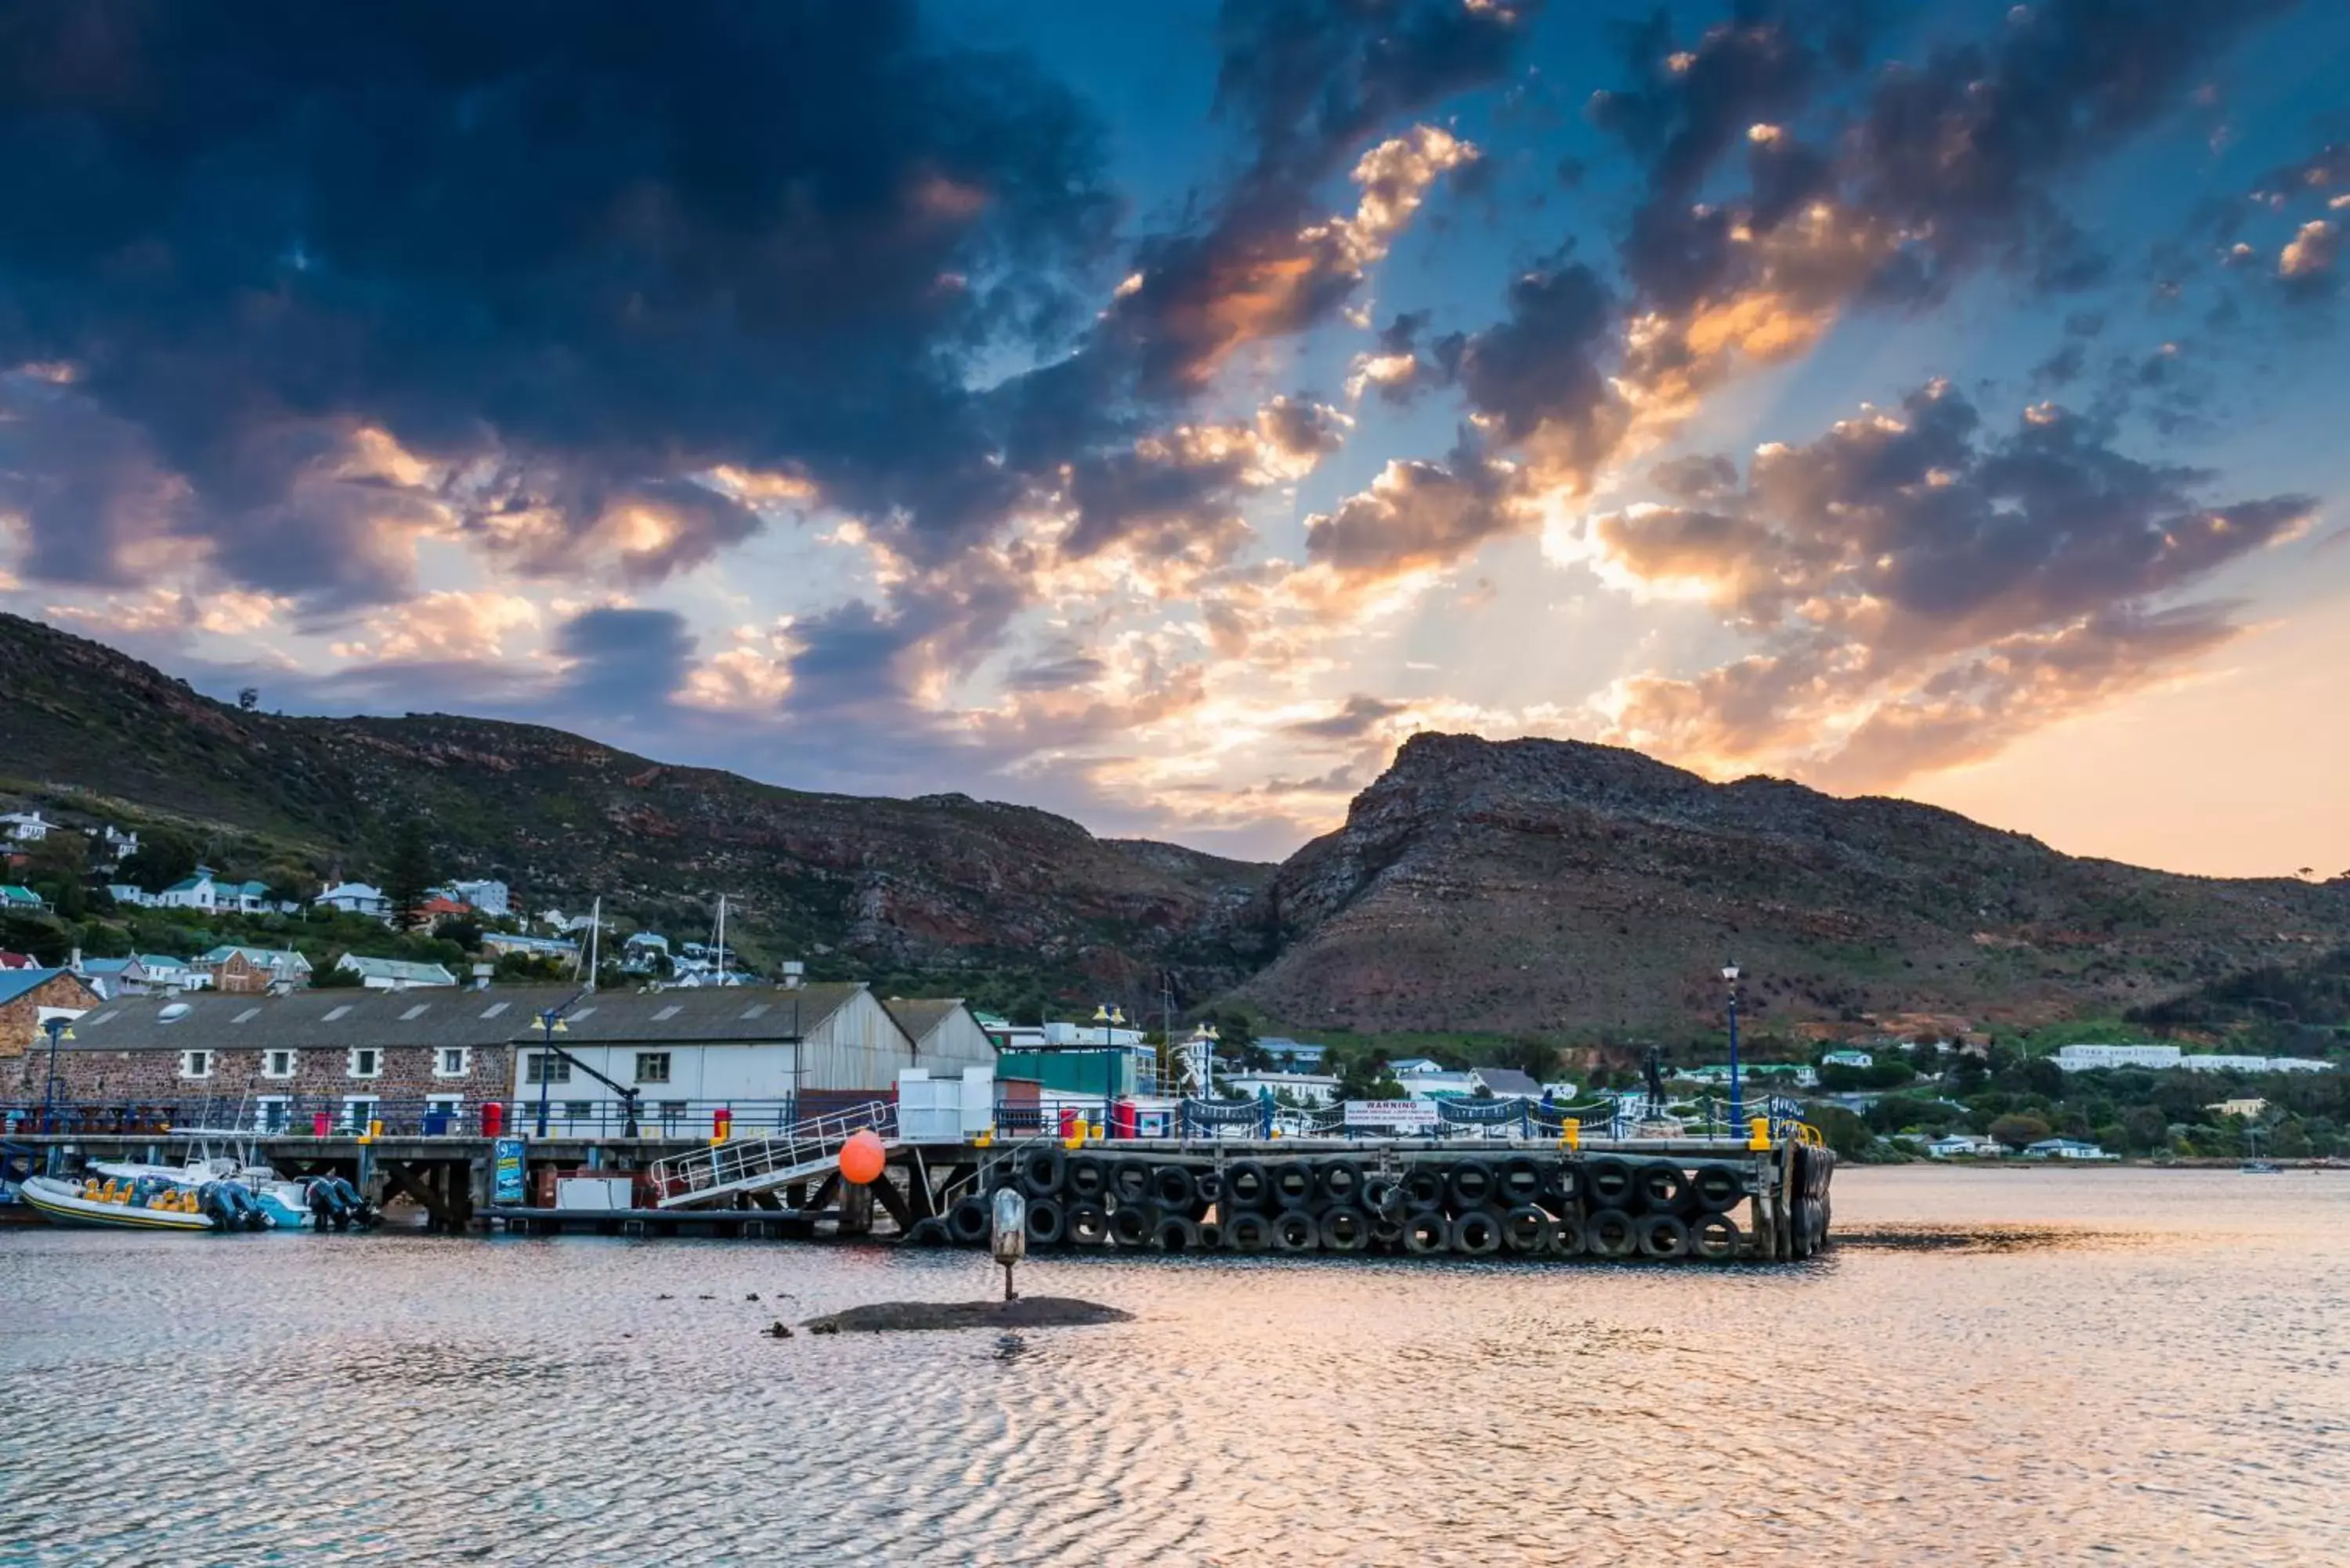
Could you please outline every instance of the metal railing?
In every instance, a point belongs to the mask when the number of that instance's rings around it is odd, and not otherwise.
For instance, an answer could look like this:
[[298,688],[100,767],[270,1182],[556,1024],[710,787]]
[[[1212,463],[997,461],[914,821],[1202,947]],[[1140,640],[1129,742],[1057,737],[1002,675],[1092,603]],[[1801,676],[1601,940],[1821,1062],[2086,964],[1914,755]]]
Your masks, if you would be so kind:
[[[352,1137],[379,1122],[385,1136],[484,1137],[485,1104],[503,1105],[502,1133],[525,1137],[536,1128],[536,1098],[485,1102],[452,1096],[374,1098],[330,1093],[280,1096],[214,1096],[140,1101],[61,1102],[47,1107],[48,1130],[62,1136],[144,1136],[192,1127],[296,1137],[314,1136],[323,1115],[328,1137]],[[637,1114],[638,1137],[648,1139],[706,1141],[726,1117],[735,1137],[792,1127],[800,1120],[797,1100],[766,1101],[641,1100]],[[614,1139],[622,1137],[629,1121],[623,1101],[567,1098],[550,1100],[547,1137],[567,1139]],[[0,1102],[0,1134],[38,1135],[44,1128],[44,1106],[38,1102]]]
[[717,1143],[706,1149],[657,1160],[650,1168],[655,1189],[664,1202],[696,1194],[736,1188],[762,1178],[806,1168],[830,1158],[857,1132],[869,1129],[887,1140],[896,1137],[897,1103],[884,1099],[799,1122],[768,1137]]

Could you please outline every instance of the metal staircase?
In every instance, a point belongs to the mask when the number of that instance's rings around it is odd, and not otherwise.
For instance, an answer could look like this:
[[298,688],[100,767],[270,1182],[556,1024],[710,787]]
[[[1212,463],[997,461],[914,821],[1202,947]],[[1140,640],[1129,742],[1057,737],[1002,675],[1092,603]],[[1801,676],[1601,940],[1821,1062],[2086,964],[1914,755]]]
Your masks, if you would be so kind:
[[894,1100],[876,1100],[852,1108],[806,1120],[763,1138],[726,1143],[656,1161],[651,1168],[659,1207],[666,1210],[731,1205],[738,1195],[758,1192],[819,1177],[836,1168],[841,1147],[858,1131],[873,1131],[888,1148],[897,1143],[897,1109]]

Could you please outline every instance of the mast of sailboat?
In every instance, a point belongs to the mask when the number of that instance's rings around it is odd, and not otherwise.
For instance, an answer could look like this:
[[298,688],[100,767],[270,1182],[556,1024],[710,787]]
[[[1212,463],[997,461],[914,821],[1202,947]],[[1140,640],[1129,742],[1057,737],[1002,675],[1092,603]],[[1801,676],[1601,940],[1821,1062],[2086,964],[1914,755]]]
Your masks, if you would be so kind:
[[595,990],[599,963],[600,914],[600,895],[593,902],[591,912],[590,938],[588,952],[587,971],[584,981],[584,989],[591,992]]
[[717,949],[717,964],[715,985],[723,988],[726,955],[725,936],[726,896],[722,891],[718,900],[715,933],[715,945]]

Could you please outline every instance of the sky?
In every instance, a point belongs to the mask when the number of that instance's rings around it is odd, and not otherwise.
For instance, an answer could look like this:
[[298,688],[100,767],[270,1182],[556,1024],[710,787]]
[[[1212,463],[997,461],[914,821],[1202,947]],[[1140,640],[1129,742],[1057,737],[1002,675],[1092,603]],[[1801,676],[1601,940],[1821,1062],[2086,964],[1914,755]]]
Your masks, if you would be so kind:
[[1418,730],[1623,743],[1721,780],[1759,774],[1940,804],[2071,851],[2218,876],[2349,868],[2350,537],[2344,233],[2350,224],[2350,10],[2324,0],[1567,5],[1562,0],[987,0],[632,5],[0,2],[0,607],[120,647],[213,692],[294,713],[453,711],[556,724],[650,755],[813,790],[1003,798],[1225,854],[1274,859],[1330,827]]

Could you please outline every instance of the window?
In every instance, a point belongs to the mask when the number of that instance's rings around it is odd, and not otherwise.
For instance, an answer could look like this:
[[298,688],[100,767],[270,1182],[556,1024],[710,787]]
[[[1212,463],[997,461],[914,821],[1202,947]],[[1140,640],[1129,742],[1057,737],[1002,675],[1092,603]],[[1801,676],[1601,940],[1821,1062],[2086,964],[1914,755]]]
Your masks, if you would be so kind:
[[639,1052],[635,1058],[635,1081],[639,1084],[666,1084],[671,1082],[671,1054],[667,1052]]
[[193,1049],[182,1052],[180,1075],[188,1078],[204,1078],[213,1075],[213,1052],[205,1049]]
[[594,1116],[596,1109],[595,1103],[591,1101],[565,1102],[563,1114],[566,1119],[575,1121],[586,1120]]
[[532,1052],[527,1063],[525,1081],[530,1084],[556,1084],[569,1083],[571,1076],[570,1063],[548,1051]]
[[255,1130],[267,1133],[281,1132],[286,1129],[289,1120],[289,1100],[284,1096],[260,1096],[255,1100],[254,1125]]
[[355,1047],[349,1049],[347,1074],[349,1077],[365,1078],[381,1075],[381,1053],[378,1048]]
[[435,1075],[442,1077],[463,1077],[470,1072],[470,1047],[441,1047],[435,1053]]
[[380,1101],[373,1096],[349,1096],[343,1101],[343,1125],[347,1131],[355,1134],[362,1134],[368,1131],[371,1121],[377,1118]]
[[263,1075],[267,1078],[286,1079],[296,1075],[298,1061],[297,1052],[288,1048],[273,1048],[264,1053]]

